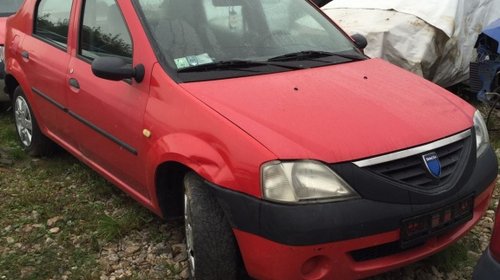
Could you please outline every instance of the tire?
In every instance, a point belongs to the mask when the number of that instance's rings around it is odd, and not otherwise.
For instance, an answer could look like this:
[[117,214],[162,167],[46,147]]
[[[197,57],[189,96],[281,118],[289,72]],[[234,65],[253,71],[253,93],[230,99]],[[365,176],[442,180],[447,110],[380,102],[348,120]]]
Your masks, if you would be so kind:
[[210,191],[209,187],[205,185],[200,177],[193,173],[189,173],[185,176],[184,183],[185,188],[184,203],[185,225],[186,241],[189,267],[191,279],[206,280],[218,280],[223,279],[228,280],[237,279],[241,279],[242,271],[241,259],[232,229],[216,199]]
[[19,85],[14,92],[12,103],[16,131],[18,136],[19,141],[24,151],[29,155],[34,157],[45,156],[52,154],[54,150],[54,143],[41,133],[31,107],[25,95]]

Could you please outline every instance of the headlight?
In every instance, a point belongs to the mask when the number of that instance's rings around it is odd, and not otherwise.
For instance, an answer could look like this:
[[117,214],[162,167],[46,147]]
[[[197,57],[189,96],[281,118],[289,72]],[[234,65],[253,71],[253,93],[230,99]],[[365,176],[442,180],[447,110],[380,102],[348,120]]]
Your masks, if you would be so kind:
[[261,175],[264,198],[269,200],[281,202],[295,203],[330,200],[345,200],[360,197],[349,185],[332,170],[320,162],[308,160],[303,161],[283,162],[277,161],[269,162],[263,166]]
[[477,157],[478,157],[484,152],[488,145],[489,141],[489,137],[487,127],[485,122],[480,112],[476,111],[474,115],[474,126],[476,139]]

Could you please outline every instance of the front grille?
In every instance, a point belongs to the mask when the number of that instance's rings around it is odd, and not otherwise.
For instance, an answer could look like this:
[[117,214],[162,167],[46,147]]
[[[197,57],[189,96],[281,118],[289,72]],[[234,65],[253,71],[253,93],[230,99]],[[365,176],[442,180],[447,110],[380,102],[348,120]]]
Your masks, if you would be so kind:
[[[370,171],[394,181],[418,188],[420,190],[429,190],[442,189],[450,187],[451,181],[461,174],[469,155],[470,142],[471,137],[469,137],[436,149],[408,157],[365,167]],[[421,156],[430,152],[436,152],[439,158],[441,165],[441,175],[437,178],[433,177],[427,169]]]

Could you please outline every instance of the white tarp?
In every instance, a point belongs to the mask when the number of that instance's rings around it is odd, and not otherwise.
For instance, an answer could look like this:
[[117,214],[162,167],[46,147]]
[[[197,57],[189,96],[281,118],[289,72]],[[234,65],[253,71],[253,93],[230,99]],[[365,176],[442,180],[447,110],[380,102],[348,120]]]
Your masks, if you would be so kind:
[[403,0],[334,0],[321,9],[350,34],[359,33],[365,35],[368,40],[368,46],[365,50],[366,54],[372,57],[380,57],[420,75],[442,86],[449,86],[468,79],[469,64],[474,55],[473,48],[477,38],[483,28],[496,19],[500,17],[500,0],[429,0],[425,1]]

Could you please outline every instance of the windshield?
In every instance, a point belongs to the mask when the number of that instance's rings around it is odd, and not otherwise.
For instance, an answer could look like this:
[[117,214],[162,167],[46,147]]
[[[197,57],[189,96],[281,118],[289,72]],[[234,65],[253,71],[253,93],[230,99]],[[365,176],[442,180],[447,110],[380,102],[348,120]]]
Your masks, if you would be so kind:
[[[287,0],[137,0],[146,23],[168,70],[183,81],[202,80],[283,71],[321,66],[352,61],[354,55],[363,56],[354,47],[351,41],[307,1]],[[334,54],[345,54],[340,56]]]
[[8,16],[12,14],[16,13],[19,8],[24,1],[25,0],[1,0],[0,3],[0,17]]

